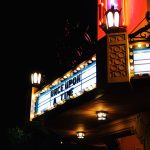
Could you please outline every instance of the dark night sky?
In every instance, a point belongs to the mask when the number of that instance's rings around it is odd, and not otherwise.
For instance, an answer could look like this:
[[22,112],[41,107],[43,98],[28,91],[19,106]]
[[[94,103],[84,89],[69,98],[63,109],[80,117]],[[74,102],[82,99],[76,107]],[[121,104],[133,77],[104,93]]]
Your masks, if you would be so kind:
[[83,23],[82,24],[91,22],[89,18],[94,18],[91,16],[93,8],[91,4],[92,0],[83,0],[73,1],[65,0],[63,1],[55,1],[47,3],[39,1],[40,3],[23,2],[9,3],[4,7],[3,15],[4,17],[4,26],[3,30],[4,34],[3,39],[4,40],[3,53],[1,56],[1,61],[2,79],[4,92],[5,96],[2,96],[5,104],[4,108],[4,112],[6,112],[7,117],[5,116],[6,121],[7,119],[7,126],[10,127],[17,126],[22,124],[25,118],[26,104],[27,99],[30,99],[29,95],[30,91],[30,74],[32,71],[37,69],[43,71],[47,71],[49,74],[49,78],[52,77],[53,78],[59,71],[59,67],[57,58],[56,45],[57,41],[62,38],[63,34],[65,21],[69,18],[71,20],[75,21]]

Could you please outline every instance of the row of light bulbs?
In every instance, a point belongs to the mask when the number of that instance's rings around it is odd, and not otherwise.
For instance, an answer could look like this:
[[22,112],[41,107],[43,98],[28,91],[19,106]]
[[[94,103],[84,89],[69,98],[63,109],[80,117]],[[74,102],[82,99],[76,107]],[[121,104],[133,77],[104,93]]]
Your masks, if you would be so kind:
[[[54,86],[55,86],[60,83],[64,80],[70,77],[75,73],[76,73],[85,67],[89,64],[90,64],[95,61],[96,61],[96,54],[94,54],[89,60],[82,63],[78,66],[76,67],[77,68],[66,73],[63,77],[59,78],[54,81],[49,85],[45,86],[42,90],[38,92],[35,96],[37,96],[41,93],[44,93],[45,92],[50,88]],[[31,75],[31,78],[32,84],[40,84],[41,77],[41,73],[35,73]],[[88,89],[87,90],[88,92]]]
[[[56,79],[51,85],[49,85],[45,86],[42,90],[37,92],[33,95],[35,100],[36,98],[37,97],[42,93],[46,92],[48,90],[52,87],[57,85],[58,84],[62,81],[72,76],[74,72],[75,73],[79,71],[85,67],[89,64],[90,64],[95,61],[96,61],[96,54],[94,54],[89,60],[84,62],[78,66],[77,65],[76,69],[68,72],[61,78]],[[41,74],[39,73],[35,73],[31,75],[31,78],[32,84],[40,84]],[[69,98],[73,99],[81,95],[86,91],[89,91],[95,88],[96,88],[96,84],[94,85],[92,85],[86,88],[85,90],[78,93],[76,93],[72,96]],[[39,115],[43,114],[43,112],[39,112],[38,114],[35,114],[33,118]],[[57,104],[59,105],[63,104],[66,102],[64,101],[59,101],[61,102]],[[56,107],[51,107],[47,110],[51,110]]]
[[[130,60],[130,75],[131,77],[135,76],[134,71],[134,66],[133,53],[133,49],[139,49],[146,48],[150,47],[150,43],[142,42],[137,42],[139,43],[130,44],[129,46],[130,50],[129,54]],[[139,73],[141,74],[137,74],[136,76],[142,76],[145,74]],[[150,74],[147,75],[150,76]]]
[[95,61],[96,61],[96,54],[95,54],[90,58],[92,59],[88,59],[90,60],[84,62],[79,65],[73,70],[70,71],[63,75],[63,77],[57,79],[51,84],[51,88],[53,86],[55,86],[64,80],[70,77],[75,73],[76,73],[84,68],[89,64],[90,64]]

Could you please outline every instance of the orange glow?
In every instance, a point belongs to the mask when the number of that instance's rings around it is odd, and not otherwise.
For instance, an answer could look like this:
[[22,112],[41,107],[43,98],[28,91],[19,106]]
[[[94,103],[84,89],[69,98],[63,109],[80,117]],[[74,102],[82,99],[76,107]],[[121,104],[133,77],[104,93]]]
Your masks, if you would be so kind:
[[[127,9],[126,12],[127,12],[126,16],[127,24],[127,31],[128,33],[132,32],[139,23],[144,19],[147,9],[147,0],[138,0],[138,2],[135,0],[127,0],[127,7],[126,5]],[[144,24],[140,24],[140,25],[137,30],[141,27],[145,25]]]
[[143,143],[142,145],[139,140],[135,135],[133,135],[124,137],[118,139],[118,143],[119,143],[120,150],[133,150],[137,149],[141,150],[144,149]]
[[102,25],[101,21],[99,21],[99,25]]
[[[126,25],[126,16],[127,12],[126,9],[126,5],[125,0],[122,0],[122,9],[121,13],[122,17],[121,19],[122,19],[121,25],[124,26]],[[128,0],[126,0],[126,1],[127,1]]]
[[77,133],[77,137],[81,139],[85,137],[85,132],[81,131],[78,131]]
[[100,24],[101,25],[105,22],[105,18],[106,6],[106,0],[98,0],[97,3],[97,39],[99,39],[103,37],[104,35],[105,37],[105,35],[104,31],[100,28]]

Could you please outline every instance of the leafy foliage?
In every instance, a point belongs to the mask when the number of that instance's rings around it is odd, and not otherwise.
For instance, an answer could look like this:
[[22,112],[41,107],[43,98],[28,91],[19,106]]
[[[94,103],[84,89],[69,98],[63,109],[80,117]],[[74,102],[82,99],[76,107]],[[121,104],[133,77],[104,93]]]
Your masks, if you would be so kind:
[[9,128],[8,131],[8,140],[11,145],[25,144],[29,142],[31,138],[31,134],[30,133],[26,133],[23,129],[21,129],[18,127],[14,128]]

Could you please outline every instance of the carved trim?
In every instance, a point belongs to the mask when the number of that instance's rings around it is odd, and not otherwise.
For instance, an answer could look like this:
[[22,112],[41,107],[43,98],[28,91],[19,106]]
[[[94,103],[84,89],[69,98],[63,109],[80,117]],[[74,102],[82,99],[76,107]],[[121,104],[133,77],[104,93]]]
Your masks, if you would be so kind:
[[127,35],[124,31],[123,33],[114,33],[108,34],[107,39],[107,46],[108,44],[107,51],[107,63],[108,79],[108,83],[128,82],[129,82],[129,68],[128,70],[129,64],[129,55],[128,40]]
[[130,43],[134,42],[138,42],[138,41],[142,42],[146,41],[150,41],[150,24],[149,24],[145,25],[145,26],[141,28],[137,31],[131,34],[129,34],[129,41]]

